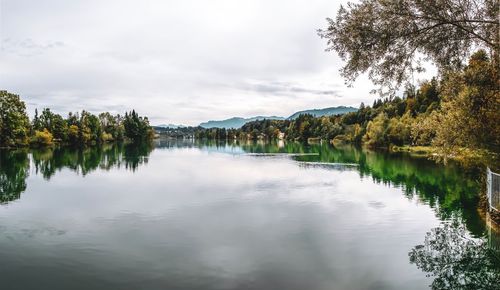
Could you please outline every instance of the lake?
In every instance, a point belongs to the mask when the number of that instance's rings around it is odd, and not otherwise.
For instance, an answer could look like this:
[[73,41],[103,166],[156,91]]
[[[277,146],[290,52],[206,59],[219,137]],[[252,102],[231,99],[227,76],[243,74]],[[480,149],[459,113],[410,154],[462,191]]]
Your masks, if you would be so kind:
[[223,143],[159,140],[153,145],[109,145],[90,149],[0,150],[0,255],[1,289],[346,289],[470,289],[499,289],[500,267],[490,241],[499,239],[478,214],[478,192],[481,188],[480,172],[451,164],[443,166],[423,158],[363,150],[350,147],[335,148],[326,144],[304,145],[296,143]]

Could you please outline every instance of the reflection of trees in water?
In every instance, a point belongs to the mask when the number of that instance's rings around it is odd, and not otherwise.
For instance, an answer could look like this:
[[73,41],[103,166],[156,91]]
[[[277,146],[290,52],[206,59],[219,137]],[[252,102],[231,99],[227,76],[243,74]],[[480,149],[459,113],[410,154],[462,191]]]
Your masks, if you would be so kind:
[[415,158],[405,154],[374,153],[368,150],[361,154],[360,167],[360,174],[370,176],[376,182],[401,186],[406,195],[410,199],[415,197],[433,207],[441,220],[448,219],[459,213],[466,222],[469,230],[480,236],[484,230],[484,224],[479,217],[476,209],[479,201],[480,177],[480,171],[475,168],[463,168],[453,164],[446,166],[439,165],[425,158]]
[[[87,174],[97,169],[106,170],[123,167],[129,170],[135,171],[141,165],[147,163],[148,159],[147,157],[153,149],[152,144],[106,144],[102,146],[89,148],[49,148],[31,151],[31,158],[36,174],[41,174],[45,179],[49,179],[56,174],[56,172],[64,168],[68,168],[85,176]],[[19,198],[21,193],[26,190],[26,178],[28,177],[30,161],[29,155],[27,150],[2,150],[0,153],[0,202],[8,202]]]
[[134,171],[138,168],[138,166],[143,164],[147,164],[149,155],[153,148],[152,144],[144,143],[142,144],[128,145],[124,147],[123,163],[127,169]]
[[[481,186],[481,171],[472,166],[464,168],[450,162],[447,166],[440,165],[433,161],[426,158],[412,156],[404,153],[391,153],[380,151],[363,150],[352,146],[344,146],[336,148],[326,143],[310,144],[304,144],[296,142],[288,142],[281,144],[274,142],[261,142],[233,140],[228,142],[209,140],[183,140],[161,139],[156,141],[158,147],[191,147],[229,152],[232,152],[231,148],[239,148],[245,153],[316,153],[316,155],[299,156],[293,157],[302,166],[303,162],[336,163],[354,163],[360,165],[356,168],[362,178],[370,178],[375,182],[401,187],[407,198],[412,199],[416,198],[432,207],[440,219],[445,220],[459,214],[467,224],[467,228],[476,236],[482,235],[485,230],[485,226],[477,211],[479,199],[479,190]],[[336,170],[338,168],[325,166]]]
[[[357,163],[361,178],[371,178],[374,182],[401,187],[406,196],[410,199],[417,198],[434,208],[440,219],[448,219],[458,213],[465,221],[469,230],[476,235],[480,235],[485,231],[484,223],[479,217],[476,209],[479,201],[478,194],[481,185],[478,179],[480,178],[479,171],[475,167],[465,168],[450,163],[445,167],[425,158],[412,157],[408,154],[400,153],[376,152],[368,150],[364,150],[350,146],[344,146],[340,148],[335,148],[326,144],[315,144],[306,146],[295,143],[284,145],[280,150],[299,153],[318,153],[318,156],[300,156],[295,159],[299,161],[333,163]],[[255,151],[260,149],[248,149],[250,151]],[[254,146],[258,148],[263,148],[259,145]]]
[[29,174],[29,160],[26,151],[22,150],[9,151],[7,150],[0,150],[0,203],[4,203],[18,199],[21,193],[26,190],[26,179]]
[[433,229],[426,234],[424,244],[415,246],[409,253],[410,262],[415,264],[419,268],[434,279],[431,285],[432,289],[500,289],[500,262],[496,259],[485,238],[471,238],[463,224],[455,219],[455,220],[440,227]]
[[89,173],[97,169],[108,170],[112,168],[119,168],[123,167],[135,171],[140,164],[147,163],[147,157],[152,150],[152,144],[106,144],[102,146],[89,148],[59,148],[33,151],[33,162],[35,166],[36,173],[42,174],[44,178],[49,179],[59,170],[64,168],[68,168],[85,176]]
[[479,190],[481,186],[481,171],[471,166],[464,168],[450,162],[447,166],[438,165],[433,161],[426,158],[412,156],[404,153],[391,153],[380,151],[376,152],[368,150],[364,150],[351,146],[344,146],[336,148],[326,143],[310,144],[304,144],[296,142],[286,142],[280,146],[274,142],[235,141],[225,142],[209,140],[180,140],[165,139],[156,144],[160,147],[177,147],[216,148],[222,151],[232,147],[240,148],[247,153],[314,153],[318,155],[299,156],[293,157],[296,161],[305,162],[336,163],[355,163],[359,165],[358,170],[362,178],[370,178],[375,182],[401,187],[406,196],[410,199],[417,197],[435,210],[440,219],[445,220],[459,213],[465,221],[469,230],[479,237],[485,230],[484,223],[479,216],[477,210],[479,199]]
[[464,168],[451,163],[446,166],[440,165],[426,158],[410,156],[409,154],[401,153],[376,152],[357,148],[352,146],[333,147],[328,144],[314,144],[306,145],[295,142],[289,142],[280,147],[271,143],[246,143],[240,144],[245,152],[254,153],[268,152],[275,153],[318,153],[315,155],[293,157],[298,161],[328,163],[357,163],[361,178],[371,178],[374,182],[401,187],[406,196],[410,199],[416,198],[432,206],[441,220],[448,219],[458,213],[465,221],[469,230],[479,236],[485,231],[484,223],[479,217],[477,210],[479,199],[479,190],[481,186],[481,178],[480,171],[473,167]]

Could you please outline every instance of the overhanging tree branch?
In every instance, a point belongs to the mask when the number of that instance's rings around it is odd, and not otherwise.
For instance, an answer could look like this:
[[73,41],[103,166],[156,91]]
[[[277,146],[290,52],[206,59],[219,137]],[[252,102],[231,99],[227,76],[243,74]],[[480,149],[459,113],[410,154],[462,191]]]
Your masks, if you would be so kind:
[[341,71],[346,80],[353,81],[360,74],[368,71],[370,79],[377,84],[387,85],[393,83],[392,87],[398,87],[403,81],[409,77],[415,68],[407,65],[405,61],[409,58],[413,58],[413,52],[420,51],[436,64],[440,71],[454,67],[460,67],[462,62],[467,58],[473,48],[480,47],[488,47],[495,55],[499,55],[499,36],[500,23],[497,19],[499,15],[499,5],[489,1],[457,0],[426,1],[418,0],[402,0],[398,1],[382,0],[362,0],[355,4],[350,3],[340,9],[335,20],[329,20],[329,25],[327,29],[317,31],[321,37],[328,39],[328,45],[327,50],[334,50],[347,62]]

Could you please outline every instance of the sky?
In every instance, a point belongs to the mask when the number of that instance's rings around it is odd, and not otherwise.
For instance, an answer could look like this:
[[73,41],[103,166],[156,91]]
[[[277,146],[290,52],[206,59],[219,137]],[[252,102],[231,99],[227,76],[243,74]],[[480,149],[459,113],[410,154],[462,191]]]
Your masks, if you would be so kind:
[[358,107],[362,101],[370,105],[377,96],[369,93],[375,87],[364,75],[349,88],[337,72],[343,64],[335,52],[325,52],[326,40],[319,37],[316,31],[327,26],[326,17],[335,17],[339,4],[346,1],[320,0],[238,0],[170,0],[166,1],[140,0],[72,0],[0,0],[0,88],[19,95],[26,102],[29,114],[33,115],[35,109],[48,107],[64,116],[70,111],[87,110],[94,113],[106,111],[120,113],[134,109],[141,115],[148,116],[152,124],[173,124],[196,125],[203,121],[229,118],[234,116],[247,117],[262,115],[288,116],[300,110],[342,105]]

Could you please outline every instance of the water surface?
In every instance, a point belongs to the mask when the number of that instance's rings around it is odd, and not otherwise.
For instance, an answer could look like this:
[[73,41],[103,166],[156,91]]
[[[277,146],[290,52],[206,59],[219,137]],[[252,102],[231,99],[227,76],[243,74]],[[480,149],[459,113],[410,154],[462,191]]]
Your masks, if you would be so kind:
[[489,232],[477,211],[479,180],[477,172],[452,165],[441,166],[422,158],[359,150],[351,147],[336,148],[326,145],[243,143],[226,144],[195,142],[176,142],[163,140],[152,146],[108,146],[90,149],[17,150],[0,152],[0,265],[2,289],[370,289],[458,289],[457,285],[469,281],[474,289],[497,289],[499,267],[488,244]]

